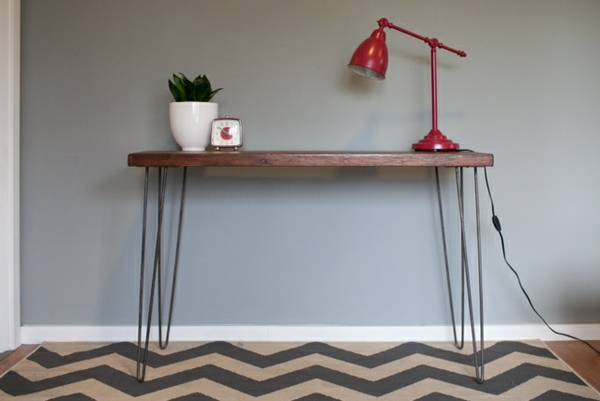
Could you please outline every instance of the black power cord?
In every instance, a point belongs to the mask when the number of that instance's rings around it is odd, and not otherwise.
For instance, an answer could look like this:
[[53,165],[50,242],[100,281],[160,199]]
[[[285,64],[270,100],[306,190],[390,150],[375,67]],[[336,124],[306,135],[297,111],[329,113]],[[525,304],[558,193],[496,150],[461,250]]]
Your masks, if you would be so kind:
[[557,335],[581,342],[600,355],[600,350],[587,341],[572,335],[555,330],[544,318],[534,305],[529,295],[524,287],[520,276],[514,267],[510,263],[507,258],[506,247],[501,225],[499,217],[495,214],[495,206],[491,191],[487,173],[487,168],[484,166],[484,173],[486,186],[491,206],[492,214],[492,223],[498,234],[500,239],[503,258],[506,264],[516,278],[519,286],[521,290],[528,302],[531,308],[534,312],[550,331]]

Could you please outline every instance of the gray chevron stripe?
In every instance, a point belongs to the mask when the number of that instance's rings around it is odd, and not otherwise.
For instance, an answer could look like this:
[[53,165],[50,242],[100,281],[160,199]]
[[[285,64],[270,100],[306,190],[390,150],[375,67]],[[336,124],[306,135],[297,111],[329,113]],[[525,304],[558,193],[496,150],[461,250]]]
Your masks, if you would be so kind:
[[[204,395],[199,393],[192,394],[170,400],[171,401],[218,401],[213,398]],[[314,393],[307,396],[296,399],[293,401],[342,401],[340,400],[323,395],[323,394]]]
[[341,400],[323,395],[324,394],[314,393],[307,396],[299,398],[293,401],[341,401]]
[[595,401],[590,398],[586,398],[571,394],[569,394],[554,390],[551,390],[535,398],[530,401]]
[[76,393],[68,395],[64,396],[60,396],[49,400],[47,401],[97,401],[81,393]]
[[[166,355],[149,352],[148,365],[156,368],[211,354],[220,354],[257,367],[264,368],[272,366],[302,357],[314,354],[319,354],[368,368],[373,368],[415,354],[425,355],[448,361],[469,365],[473,363],[473,355],[467,355],[430,346],[426,344],[412,342],[404,343],[392,348],[367,356],[336,347],[329,344],[315,342],[301,345],[293,348],[268,355],[262,355],[226,342],[212,342],[190,349]],[[116,343],[88,351],[77,352],[69,355],[63,356],[41,347],[29,358],[47,369],[115,353],[135,361],[137,354],[137,347],[131,343]],[[556,359],[554,355],[547,349],[518,342],[499,342],[486,349],[485,360],[490,362],[514,352],[518,352],[541,357]]]
[[[594,401],[593,399],[581,397],[553,390],[551,390],[530,401]],[[462,399],[436,392],[420,398],[414,401],[466,401]],[[181,397],[175,398],[169,401],[219,401],[199,393],[195,393]],[[49,399],[49,401],[97,401],[80,393]],[[341,401],[341,400],[323,395],[323,394],[314,393],[307,396],[299,398],[293,401]]]
[[[595,401],[595,400],[561,392],[555,390],[551,390],[531,400],[532,401]],[[414,401],[465,401],[465,400],[451,396],[440,393],[432,393],[428,395],[420,398]]]
[[451,396],[436,392],[427,395],[416,400],[414,401],[465,401],[465,400]]
[[172,399],[172,400],[169,401],[219,401],[207,396],[203,394],[198,393],[194,393],[188,395]]
[[487,380],[482,386],[475,382],[472,377],[422,365],[376,381],[372,381],[319,366],[309,367],[262,381],[257,381],[212,365],[203,366],[142,383],[138,383],[133,377],[120,371],[104,365],[38,381],[31,381],[12,371],[0,379],[0,389],[12,395],[20,395],[29,394],[85,380],[94,379],[132,396],[140,396],[203,378],[209,379],[213,381],[255,397],[263,395],[312,380],[318,379],[373,396],[381,396],[428,378],[492,394],[500,394],[535,377],[540,376],[575,384],[584,384],[577,376],[570,372],[529,364],[524,364]]

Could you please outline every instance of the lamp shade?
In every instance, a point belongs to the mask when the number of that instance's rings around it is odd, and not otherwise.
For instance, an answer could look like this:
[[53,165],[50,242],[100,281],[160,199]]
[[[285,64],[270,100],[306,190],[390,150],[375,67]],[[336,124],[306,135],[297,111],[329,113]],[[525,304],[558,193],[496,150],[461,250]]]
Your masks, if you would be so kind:
[[367,77],[381,80],[385,78],[388,62],[388,51],[385,39],[385,32],[381,28],[374,31],[371,36],[362,42],[355,51],[348,66],[351,70],[360,75]]

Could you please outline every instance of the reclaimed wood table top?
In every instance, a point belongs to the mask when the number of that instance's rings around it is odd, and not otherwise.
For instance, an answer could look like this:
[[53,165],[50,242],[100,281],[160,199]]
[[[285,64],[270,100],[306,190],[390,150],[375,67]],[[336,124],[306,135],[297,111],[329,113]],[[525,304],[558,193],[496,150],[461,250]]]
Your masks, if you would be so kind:
[[493,154],[468,151],[436,152],[371,152],[297,151],[205,151],[199,152],[177,151],[147,151],[128,154],[128,165],[136,167],[476,167],[493,166],[494,160]]

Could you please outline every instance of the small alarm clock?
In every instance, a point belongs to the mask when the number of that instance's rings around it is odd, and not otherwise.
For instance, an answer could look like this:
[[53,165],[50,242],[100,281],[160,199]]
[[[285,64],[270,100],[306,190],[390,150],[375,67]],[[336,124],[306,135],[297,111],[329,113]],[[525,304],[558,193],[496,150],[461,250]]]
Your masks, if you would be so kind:
[[238,150],[242,145],[242,124],[240,119],[231,117],[223,117],[212,120],[211,139],[210,143],[212,148],[216,150],[227,149],[231,149]]

